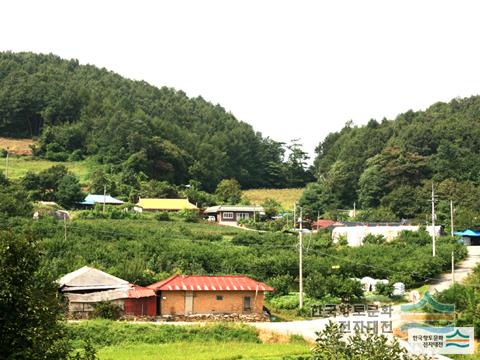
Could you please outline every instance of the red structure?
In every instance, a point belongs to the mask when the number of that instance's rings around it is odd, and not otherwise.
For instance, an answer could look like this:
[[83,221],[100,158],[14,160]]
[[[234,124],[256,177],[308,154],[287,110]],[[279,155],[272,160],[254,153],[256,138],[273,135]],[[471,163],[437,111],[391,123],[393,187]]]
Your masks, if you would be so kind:
[[312,229],[314,229],[316,230],[328,228],[336,224],[336,221],[325,219],[321,219],[314,221],[312,224]]
[[156,316],[156,295],[154,291],[150,289],[144,287],[138,286],[133,286],[128,292],[128,298],[124,298],[124,311],[126,315],[145,316]]

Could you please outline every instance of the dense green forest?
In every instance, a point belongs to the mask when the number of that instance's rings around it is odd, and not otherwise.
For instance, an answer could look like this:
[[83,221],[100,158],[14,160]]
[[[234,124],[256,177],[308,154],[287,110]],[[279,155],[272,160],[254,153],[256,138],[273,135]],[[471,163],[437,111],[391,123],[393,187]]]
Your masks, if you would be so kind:
[[398,116],[393,120],[384,119],[380,122],[372,119],[364,126],[355,126],[352,122],[348,122],[341,131],[329,134],[317,147],[314,165],[317,182],[308,186],[302,200],[312,214],[332,212],[337,209],[351,209],[356,201],[357,208],[366,209],[367,216],[375,220],[389,220],[403,218],[414,218],[425,221],[425,215],[429,213],[432,181],[436,188],[440,221],[444,221],[448,215],[449,200],[453,200],[459,220],[465,224],[472,224],[480,213],[480,96],[474,96],[469,98],[455,99],[447,103],[436,103],[424,111],[409,111]]
[[92,156],[100,166],[101,176],[114,178],[115,182],[136,187],[139,181],[147,179],[165,180],[175,184],[185,184],[192,179],[202,184],[204,190],[212,191],[221,179],[233,178],[239,181],[243,188],[262,187],[299,187],[304,185],[311,177],[306,165],[307,155],[295,141],[288,145],[275,141],[256,132],[246,123],[238,120],[219,105],[214,105],[199,97],[190,99],[184,92],[165,87],[158,88],[141,81],[130,80],[112,72],[89,65],[80,65],[77,60],[65,60],[53,55],[43,55],[5,52],[0,54],[0,136],[39,138],[39,143],[33,154],[55,161],[76,160]]

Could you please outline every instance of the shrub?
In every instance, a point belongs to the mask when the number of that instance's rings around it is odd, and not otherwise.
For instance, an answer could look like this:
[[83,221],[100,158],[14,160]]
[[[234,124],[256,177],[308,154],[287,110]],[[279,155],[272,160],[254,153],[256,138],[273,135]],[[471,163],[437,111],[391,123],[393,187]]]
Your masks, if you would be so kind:
[[376,294],[385,296],[390,297],[393,291],[393,284],[389,283],[383,283],[379,282],[376,284],[376,288],[375,292]]
[[405,348],[401,348],[397,340],[390,341],[384,336],[373,334],[362,334],[358,332],[354,335],[347,338],[344,335],[340,327],[337,323],[329,322],[323,330],[317,333],[317,337],[315,346],[312,350],[312,360],[328,360],[332,359],[351,360],[360,360],[364,359],[373,360],[402,360],[427,359],[423,356],[410,355]]
[[102,301],[94,304],[94,310],[92,313],[92,317],[96,318],[100,318],[112,320],[117,320],[121,317],[123,313],[123,309],[118,305],[114,303],[107,301]]
[[71,161],[79,161],[84,159],[84,157],[82,151],[80,149],[76,149],[78,150],[75,150],[69,155],[68,160]]
[[6,149],[2,148],[0,148],[0,158],[6,158],[6,157],[8,153],[8,151]]
[[197,210],[183,210],[178,213],[178,214],[185,222],[189,222],[192,223],[197,222],[201,219]]
[[379,235],[369,234],[364,237],[363,242],[365,244],[384,244],[386,241],[385,237],[383,235]]
[[154,218],[159,221],[169,221],[171,220],[170,216],[168,212],[159,212],[154,215]]

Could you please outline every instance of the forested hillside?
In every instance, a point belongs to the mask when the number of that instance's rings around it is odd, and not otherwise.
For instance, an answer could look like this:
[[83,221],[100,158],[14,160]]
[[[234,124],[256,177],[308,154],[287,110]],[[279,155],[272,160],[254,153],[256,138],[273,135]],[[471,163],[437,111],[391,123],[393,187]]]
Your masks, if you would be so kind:
[[302,187],[309,176],[305,162],[306,156],[298,144],[291,144],[290,156],[285,158],[286,145],[264,137],[245,122],[239,121],[219,105],[213,105],[200,97],[188,98],[184,92],[165,87],[158,88],[141,81],[128,80],[112,72],[89,65],[79,65],[78,60],[64,60],[56,56],[6,52],[0,54],[0,136],[21,137],[39,137],[39,143],[33,154],[55,161],[78,160],[88,156],[94,157],[98,163],[104,165],[102,169],[106,176],[114,176],[119,183],[135,186],[137,182],[149,178],[182,184],[192,180],[199,181],[206,190],[212,190],[222,178],[236,178],[245,188],[258,187]]
[[409,111],[400,115],[394,120],[383,119],[380,123],[371,119],[366,126],[355,126],[349,121],[340,132],[329,134],[316,148],[315,173],[318,181],[307,188],[302,200],[312,214],[323,213],[337,209],[351,209],[354,202],[363,209],[369,209],[366,213],[375,220],[389,220],[403,218],[415,218],[425,221],[429,212],[432,180],[436,186],[440,220],[447,216],[449,200],[453,200],[458,212],[457,216],[466,222],[475,220],[480,211],[480,121],[480,96],[461,99],[455,99],[448,103],[436,103],[424,111]]

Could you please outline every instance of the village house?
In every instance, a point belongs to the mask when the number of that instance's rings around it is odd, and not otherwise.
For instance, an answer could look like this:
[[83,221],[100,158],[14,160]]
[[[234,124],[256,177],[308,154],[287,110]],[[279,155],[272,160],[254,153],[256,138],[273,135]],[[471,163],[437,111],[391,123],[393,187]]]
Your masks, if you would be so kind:
[[148,198],[140,198],[134,208],[135,211],[140,212],[146,211],[149,212],[175,212],[183,210],[198,210],[197,206],[189,202],[188,199],[170,199]]
[[275,290],[269,286],[261,282],[256,281],[246,276],[232,275],[218,276],[174,275],[164,280],[148,286],[148,288],[154,290],[157,295],[157,314],[163,316],[203,314],[251,314],[262,315],[265,292]]
[[237,224],[241,220],[245,220],[250,218],[254,218],[258,219],[265,216],[265,212],[263,206],[237,205],[219,205],[207,208],[204,212],[212,221],[216,221],[220,224]]
[[120,205],[124,204],[124,202],[109,195],[92,194],[88,194],[84,200],[84,201],[80,203],[82,205],[86,207],[92,207],[96,205],[97,204],[116,205]]
[[85,266],[64,276],[56,281],[59,285],[59,291],[64,295],[68,302],[68,312],[74,318],[89,318],[95,308],[95,304],[106,301],[119,305],[122,309],[125,315],[140,316],[156,316],[156,296],[153,290],[143,287],[134,285],[126,281],[94,268]]

